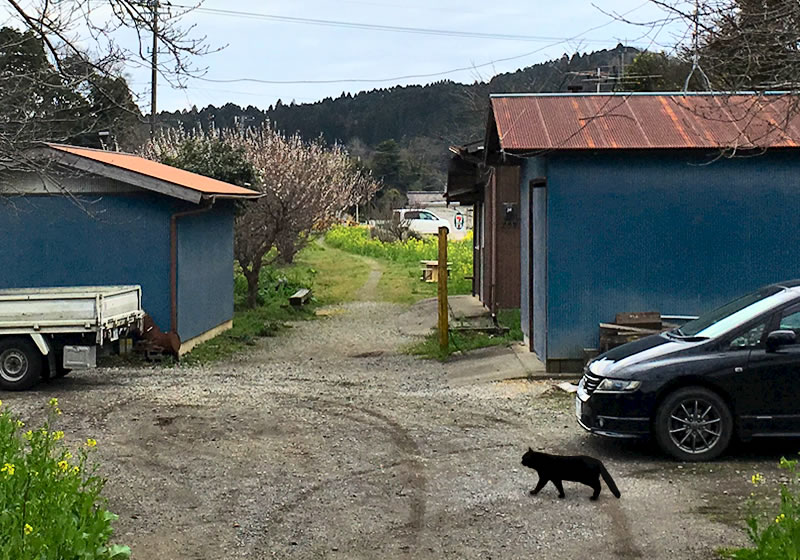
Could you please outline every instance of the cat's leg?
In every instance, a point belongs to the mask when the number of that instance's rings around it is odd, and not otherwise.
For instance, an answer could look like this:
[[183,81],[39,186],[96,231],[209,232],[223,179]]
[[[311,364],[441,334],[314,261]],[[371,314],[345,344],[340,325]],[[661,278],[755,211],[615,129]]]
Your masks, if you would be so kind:
[[530,491],[530,495],[534,495],[538,494],[547,483],[548,479],[544,477],[540,477],[538,482],[536,486],[533,490]]
[[562,481],[560,480],[553,479],[552,481],[553,483],[556,487],[559,493],[558,497],[562,499],[565,498],[565,495],[562,484]]
[[601,486],[600,481],[598,475],[598,479],[591,484],[589,485],[593,488],[594,492],[592,496],[591,495],[590,500],[594,501],[598,500],[599,495],[601,491]]

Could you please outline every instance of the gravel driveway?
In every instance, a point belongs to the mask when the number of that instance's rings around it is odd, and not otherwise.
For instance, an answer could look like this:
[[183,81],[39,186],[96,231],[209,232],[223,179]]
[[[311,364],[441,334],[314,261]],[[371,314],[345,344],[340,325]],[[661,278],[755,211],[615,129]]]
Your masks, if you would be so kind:
[[[682,465],[670,462],[643,444],[609,442],[585,435],[572,418],[573,398],[552,388],[552,383],[519,381],[449,388],[442,365],[398,353],[412,338],[401,333],[398,315],[404,308],[369,301],[329,308],[327,317],[294,325],[286,335],[261,341],[246,356],[208,368],[102,369],[51,382],[30,393],[3,394],[2,399],[27,420],[33,422],[49,398],[56,395],[64,412],[60,424],[70,442],[96,437],[111,509],[120,515],[115,539],[132,547],[135,558],[180,559],[289,558],[712,558],[716,547],[745,543],[738,506],[751,489],[748,477],[758,469],[771,481],[778,476],[773,466],[783,450],[768,449],[706,465]],[[535,473],[520,466],[520,457],[527,446],[562,453],[588,453],[603,459],[623,493],[618,501],[604,487],[599,502],[589,502],[590,488],[566,482],[566,500],[558,500],[552,485],[533,498],[527,493],[536,483]]]

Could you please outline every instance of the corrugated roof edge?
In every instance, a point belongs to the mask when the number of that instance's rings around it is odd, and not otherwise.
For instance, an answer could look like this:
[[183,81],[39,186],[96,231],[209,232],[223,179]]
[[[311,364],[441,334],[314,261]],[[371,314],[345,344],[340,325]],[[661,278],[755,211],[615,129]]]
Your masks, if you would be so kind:
[[[178,171],[204,179],[220,183],[244,192],[233,193],[204,191],[154,175],[150,174],[78,153],[76,151],[96,152],[100,154],[125,156],[140,159],[146,162],[164,165],[131,153],[123,152],[112,152],[105,150],[54,143],[41,143],[39,147],[54,151],[61,157],[66,156],[99,164],[102,168],[82,169],[85,171],[95,173],[126,182],[131,182],[129,177],[117,176],[118,173],[129,174],[134,176],[157,182],[153,184],[139,183],[138,186],[164,194],[197,203],[202,199],[210,198],[255,199],[262,197],[263,193],[221,181],[177,168],[172,168]],[[153,188],[159,183],[165,185],[166,189]],[[103,168],[117,171],[114,173],[103,173]],[[61,162],[70,166],[70,162]],[[186,196],[181,192],[187,192]]]
[[659,91],[661,92],[553,92],[523,93],[494,93],[490,94],[490,98],[533,97],[580,97],[625,96],[631,97],[660,96],[706,96],[710,97],[717,96],[772,95],[778,96],[783,95],[795,94],[795,92],[787,91],[764,91],[762,92],[752,91],[708,92]]

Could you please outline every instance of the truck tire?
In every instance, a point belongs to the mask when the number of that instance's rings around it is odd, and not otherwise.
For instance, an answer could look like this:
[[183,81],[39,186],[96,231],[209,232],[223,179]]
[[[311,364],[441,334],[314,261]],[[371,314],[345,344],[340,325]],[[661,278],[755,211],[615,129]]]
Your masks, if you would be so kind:
[[38,383],[41,379],[43,368],[43,358],[40,351],[32,341],[26,338],[0,338],[0,388],[7,390],[18,391],[29,389]]

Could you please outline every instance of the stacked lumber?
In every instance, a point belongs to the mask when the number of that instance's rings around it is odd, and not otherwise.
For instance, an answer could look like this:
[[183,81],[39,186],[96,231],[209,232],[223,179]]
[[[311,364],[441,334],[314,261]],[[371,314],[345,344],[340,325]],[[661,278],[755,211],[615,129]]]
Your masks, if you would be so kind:
[[663,322],[660,312],[654,311],[646,312],[633,312],[617,313],[614,323],[599,323],[600,333],[600,353],[605,352],[612,348],[650,335],[659,333],[676,327],[674,324]]

